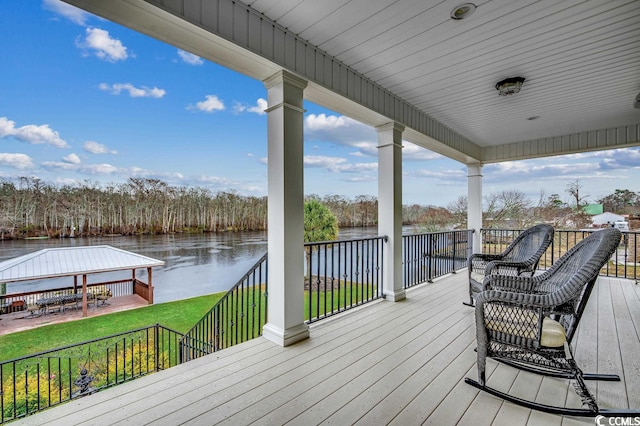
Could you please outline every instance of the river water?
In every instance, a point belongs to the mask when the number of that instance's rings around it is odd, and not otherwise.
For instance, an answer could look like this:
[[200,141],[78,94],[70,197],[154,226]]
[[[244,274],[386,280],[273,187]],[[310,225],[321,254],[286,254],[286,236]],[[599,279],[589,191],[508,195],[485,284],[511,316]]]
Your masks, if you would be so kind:
[[[229,290],[267,251],[267,232],[238,232],[236,233],[149,235],[136,236],[86,237],[70,239],[23,240],[0,241],[0,262],[43,249],[75,246],[108,245],[164,261],[166,265],[153,269],[154,301],[160,303]],[[51,279],[7,284],[7,294],[73,286],[73,277]],[[88,275],[88,282],[93,283],[131,278],[131,271],[114,272]],[[376,228],[340,229],[339,239],[345,239],[376,235]],[[136,276],[146,282],[146,270],[136,270]]]

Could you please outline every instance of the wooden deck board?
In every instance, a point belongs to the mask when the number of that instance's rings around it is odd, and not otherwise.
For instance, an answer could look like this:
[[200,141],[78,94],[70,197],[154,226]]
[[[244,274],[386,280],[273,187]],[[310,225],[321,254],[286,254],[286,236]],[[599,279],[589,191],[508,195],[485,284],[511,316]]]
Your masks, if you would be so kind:
[[[613,279],[599,282],[601,284],[606,283],[606,285],[599,285],[593,292],[597,292],[598,302],[598,334],[597,347],[602,349],[598,350],[598,371],[605,373],[619,374],[621,378],[621,382],[592,382],[587,384],[592,391],[597,386],[597,392],[594,393],[599,404],[604,407],[608,407],[629,408],[620,406],[620,404],[626,404],[626,396],[624,392],[625,386],[625,379],[622,366],[622,359],[620,353],[620,344],[616,330],[616,313],[614,309],[615,298],[613,296],[611,290],[617,280]],[[586,312],[588,316],[592,312]]]
[[[459,273],[407,291],[407,301],[395,303],[380,301],[337,317],[311,325],[311,338],[287,348],[280,347],[260,338],[155,374],[50,409],[18,421],[13,424],[50,424],[54,425],[107,424],[224,424],[297,425],[328,424],[397,425],[465,423],[483,425],[576,425],[593,424],[593,419],[579,418],[575,419],[535,412],[500,400],[465,384],[464,377],[476,377],[475,331],[473,309],[462,305],[468,294],[465,274]],[[640,332],[640,290],[632,281],[608,279],[597,284],[574,342],[577,362],[587,371],[624,374],[624,382],[601,383],[589,382],[589,387],[596,391],[602,407],[640,406]],[[487,376],[489,385],[538,402],[580,404],[568,381],[540,377],[488,360]]]
[[620,353],[622,360],[622,373],[626,388],[626,392],[627,404],[630,405],[632,401],[640,400],[640,341],[638,331],[634,323],[632,314],[629,309],[629,305],[622,288],[622,284],[618,279],[610,284],[615,314],[616,328],[620,346]]
[[[389,345],[384,345],[371,351],[367,356],[352,363],[346,363],[340,372],[328,376],[320,383],[305,390],[305,394],[299,394],[304,397],[305,405],[298,404],[295,399],[289,399],[261,421],[283,422],[295,419],[299,422],[303,422],[307,419],[321,420],[348,402],[350,406],[361,407],[371,407],[382,393],[370,390],[380,382],[385,383],[385,387],[389,386],[387,375],[391,374],[391,378],[397,380],[402,376],[399,370],[404,363],[416,363],[415,358],[428,359],[448,344],[450,339],[442,337],[444,333],[455,333],[467,328],[459,323],[460,317],[451,312],[444,311],[438,315],[441,319],[436,325],[425,332],[421,327],[411,326]],[[265,401],[272,405],[273,401]],[[361,401],[355,402],[356,397]]]

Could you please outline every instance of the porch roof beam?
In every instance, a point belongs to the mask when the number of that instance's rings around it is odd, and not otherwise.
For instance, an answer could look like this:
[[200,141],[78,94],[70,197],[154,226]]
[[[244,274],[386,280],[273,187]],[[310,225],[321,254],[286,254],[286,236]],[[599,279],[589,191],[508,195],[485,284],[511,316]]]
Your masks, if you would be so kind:
[[229,0],[62,0],[78,7],[121,24],[253,78],[263,81],[278,71],[286,70],[303,78],[309,82],[305,92],[306,99],[374,127],[390,122],[395,122],[405,127],[404,139],[430,150],[466,164],[484,164],[635,146],[640,145],[640,124],[528,140],[518,140],[495,146],[481,146],[459,134],[323,51],[242,2]]

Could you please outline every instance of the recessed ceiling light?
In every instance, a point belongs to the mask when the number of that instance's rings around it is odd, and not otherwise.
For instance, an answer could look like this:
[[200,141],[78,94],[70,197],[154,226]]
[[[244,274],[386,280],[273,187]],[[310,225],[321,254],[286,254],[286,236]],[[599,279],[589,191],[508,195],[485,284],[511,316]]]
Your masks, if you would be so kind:
[[455,7],[450,14],[451,18],[455,20],[461,20],[471,15],[476,9],[476,5],[472,3],[465,3]]

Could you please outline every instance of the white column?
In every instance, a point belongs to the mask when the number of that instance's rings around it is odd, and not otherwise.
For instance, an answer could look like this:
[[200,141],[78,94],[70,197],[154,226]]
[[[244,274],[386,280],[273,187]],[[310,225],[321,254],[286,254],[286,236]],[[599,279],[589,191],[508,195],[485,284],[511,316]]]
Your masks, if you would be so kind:
[[396,301],[406,298],[402,283],[402,134],[404,127],[396,123],[390,123],[377,127],[378,136],[378,235],[385,235],[389,238],[385,246],[383,270],[383,277],[384,293],[387,300]]
[[308,82],[284,71],[280,71],[263,82],[268,91],[268,206],[268,318],[263,330],[264,337],[282,346],[286,346],[309,337],[308,327],[304,322],[304,293],[303,282],[304,272],[303,171],[303,91]]
[[467,165],[468,171],[468,202],[467,206],[468,212],[467,217],[468,225],[468,229],[472,229],[475,231],[473,235],[473,253],[480,253],[482,248],[482,240],[480,231],[482,227],[482,165],[478,163]]

